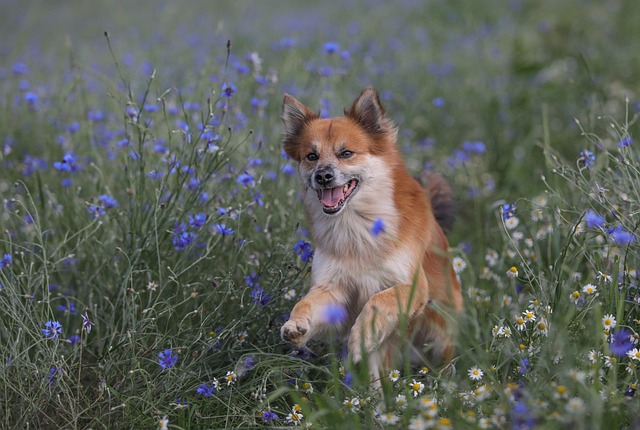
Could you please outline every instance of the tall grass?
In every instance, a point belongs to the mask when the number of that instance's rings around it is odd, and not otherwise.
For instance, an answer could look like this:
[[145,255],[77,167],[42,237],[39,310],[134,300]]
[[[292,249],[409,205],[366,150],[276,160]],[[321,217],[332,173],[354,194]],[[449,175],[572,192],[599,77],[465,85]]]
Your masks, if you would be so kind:
[[[160,2],[126,9],[63,5],[49,17],[66,24],[68,44],[57,44],[58,29],[36,5],[29,12],[10,6],[24,23],[38,24],[38,34],[4,25],[4,65],[0,70],[0,127],[2,131],[0,239],[0,427],[5,428],[158,428],[242,428],[311,426],[315,428],[623,428],[638,425],[638,256],[639,173],[637,76],[638,10],[629,3],[513,2],[506,7],[489,2],[444,2],[387,4],[352,1],[339,10],[320,4],[311,12],[291,2],[281,6],[195,3],[182,7]],[[279,330],[293,305],[308,289],[313,247],[301,208],[296,167],[281,151],[279,112],[283,92],[288,92],[327,115],[339,115],[366,84],[378,87],[389,115],[400,125],[400,144],[410,171],[435,170],[447,176],[459,199],[459,220],[449,239],[465,295],[456,360],[445,368],[403,366],[384,379],[382,391],[370,391],[367,370],[350,364],[341,342],[331,337],[311,343],[309,351],[294,350],[279,340]],[[103,15],[105,29],[89,24]]]

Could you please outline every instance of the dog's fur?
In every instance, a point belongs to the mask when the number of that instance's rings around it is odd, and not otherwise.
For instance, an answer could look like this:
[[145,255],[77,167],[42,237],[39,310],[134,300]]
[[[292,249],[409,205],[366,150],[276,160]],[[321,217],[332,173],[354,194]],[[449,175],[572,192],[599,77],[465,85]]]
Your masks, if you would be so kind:
[[[447,318],[442,310],[450,309],[453,316],[462,311],[461,291],[448,254],[448,242],[442,227],[448,230],[453,219],[453,200],[447,182],[437,175],[424,173],[419,178],[428,181],[427,192],[407,171],[397,147],[397,128],[387,116],[375,89],[367,87],[355,100],[343,117],[324,119],[288,94],[284,96],[282,111],[285,153],[299,163],[304,204],[315,247],[312,270],[312,285],[309,293],[295,305],[288,320],[281,328],[282,339],[301,346],[335,322],[327,314],[333,305],[346,309],[346,319],[337,327],[348,336],[348,353],[355,363],[368,356],[369,370],[375,378],[393,365],[401,337],[412,340],[413,358],[428,357],[433,362],[442,364],[451,360],[455,352],[455,318]],[[378,219],[382,221],[383,231],[379,234],[371,228]],[[403,315],[407,317],[406,332],[400,332]]]

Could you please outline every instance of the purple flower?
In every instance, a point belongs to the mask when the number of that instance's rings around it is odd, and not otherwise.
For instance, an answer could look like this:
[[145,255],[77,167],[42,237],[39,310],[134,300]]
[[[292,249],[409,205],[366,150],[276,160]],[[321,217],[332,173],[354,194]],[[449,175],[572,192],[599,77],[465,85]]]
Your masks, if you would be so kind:
[[633,141],[633,140],[630,136],[623,139],[618,143],[618,147],[628,147]]
[[311,262],[313,258],[313,252],[311,249],[311,244],[303,240],[299,240],[294,246],[294,250],[296,254],[300,256],[303,262]]
[[248,186],[253,184],[254,180],[253,176],[245,172],[241,174],[237,178],[236,182],[241,185]]
[[383,220],[380,218],[376,219],[376,220],[371,228],[371,233],[376,237],[385,232],[385,226]]
[[323,45],[323,48],[326,54],[331,55],[337,52],[340,48],[339,44],[334,42],[328,42]]
[[334,325],[338,325],[344,322],[348,316],[345,308],[340,304],[334,303],[330,303],[325,306],[322,312],[323,319],[327,324]]
[[216,231],[217,234],[221,234],[224,236],[233,234],[234,232],[233,228],[229,227],[228,226],[227,228],[225,223],[218,223],[220,224],[215,224],[214,227]]
[[236,93],[238,89],[236,85],[232,83],[227,83],[225,82],[222,86],[222,96],[230,99]]
[[158,359],[159,357],[158,363],[162,368],[164,370],[175,366],[178,360],[178,355],[173,353],[172,349],[166,349],[158,354]]
[[261,418],[263,422],[270,422],[275,421],[279,419],[278,415],[272,411],[263,411],[261,414]]
[[91,215],[91,219],[94,220],[99,218],[105,215],[105,210],[103,206],[93,205],[89,205],[88,210],[87,208],[87,213]]
[[257,287],[252,290],[251,294],[251,298],[252,302],[260,305],[261,306],[265,306],[270,303],[271,299],[272,299],[270,295],[265,292],[262,288],[258,287]]
[[627,245],[634,242],[635,238],[634,234],[625,230],[620,226],[618,226],[610,232],[611,236],[618,245]]
[[0,261],[0,269],[2,269],[10,267],[12,264],[12,258],[11,254],[7,253],[5,253],[3,257]]
[[588,209],[584,216],[587,228],[596,228],[601,227],[604,223],[605,222],[604,218],[595,212],[590,209]]
[[200,214],[191,215],[189,219],[189,224],[191,228],[196,229],[196,230],[201,228],[205,223],[207,218],[205,213],[198,213]]
[[609,348],[612,354],[618,357],[624,357],[628,351],[632,349],[634,345],[632,338],[632,333],[628,329],[624,328],[617,329],[611,334]]
[[110,196],[103,194],[98,197],[98,199],[106,209],[109,209],[120,206],[116,199]]
[[593,166],[595,164],[595,160],[596,158],[592,151],[584,150],[579,153],[578,163],[582,163],[585,167]]
[[46,378],[48,385],[51,386],[56,382],[56,378],[61,371],[62,370],[57,368],[54,367],[50,368]]
[[87,334],[89,334],[94,324],[89,318],[87,312],[85,312],[82,316],[83,321],[82,324],[83,329],[85,330]]
[[212,397],[214,393],[218,387],[218,385],[217,381],[214,381],[214,383],[210,385],[208,385],[205,383],[200,384],[196,389],[196,393],[204,397]]
[[506,203],[508,204],[503,205],[501,211],[503,220],[507,220],[515,216],[515,212],[517,208],[515,204],[510,204]]
[[57,321],[47,321],[45,324],[45,328],[41,330],[43,334],[46,338],[54,339],[58,339],[62,331],[62,325]]

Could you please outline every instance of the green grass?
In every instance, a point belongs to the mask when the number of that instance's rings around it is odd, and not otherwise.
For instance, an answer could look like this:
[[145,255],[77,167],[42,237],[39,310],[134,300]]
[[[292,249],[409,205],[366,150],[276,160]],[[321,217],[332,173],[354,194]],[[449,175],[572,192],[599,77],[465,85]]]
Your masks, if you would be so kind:
[[[155,2],[91,4],[64,2],[53,8],[45,2],[9,5],[0,25],[2,65],[0,69],[0,199],[0,257],[0,428],[156,428],[165,415],[170,428],[250,428],[295,426],[287,416],[299,405],[302,425],[326,428],[632,428],[638,425],[638,361],[623,353],[633,345],[610,348],[602,317],[610,314],[625,331],[638,343],[640,177],[638,144],[640,13],[634,2],[470,1],[387,4],[353,0],[340,7],[295,3]],[[312,353],[293,350],[279,339],[279,329],[293,305],[308,289],[311,265],[296,251],[308,238],[294,165],[281,154],[280,104],[285,91],[327,115],[340,115],[364,86],[377,86],[388,113],[400,127],[400,145],[412,173],[428,168],[444,174],[453,186],[459,205],[458,221],[450,237],[453,254],[467,263],[460,275],[465,296],[456,361],[443,369],[401,366],[398,381],[384,380],[382,393],[369,390],[366,369],[353,366],[343,354],[343,344],[325,338],[310,344]],[[42,332],[47,321],[62,324],[59,338]],[[178,360],[163,369],[158,355],[168,349]],[[518,318],[528,309],[537,318],[518,329]],[[476,365],[483,375],[477,382],[467,373]],[[336,53],[326,53],[327,41],[340,45]],[[502,216],[506,204],[517,206],[513,214]],[[596,294],[582,291],[588,283],[596,287]],[[424,386],[414,397],[413,380]],[[89,332],[82,315],[93,323]]]

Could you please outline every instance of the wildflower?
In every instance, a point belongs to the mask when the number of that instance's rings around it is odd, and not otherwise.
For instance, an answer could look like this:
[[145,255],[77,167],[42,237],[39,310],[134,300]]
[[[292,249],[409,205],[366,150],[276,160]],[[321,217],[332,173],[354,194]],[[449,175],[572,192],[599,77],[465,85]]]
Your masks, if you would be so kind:
[[563,399],[568,397],[568,390],[566,386],[562,385],[558,385],[555,390],[553,397],[557,399]]
[[252,290],[251,294],[251,298],[252,302],[261,305],[259,306],[264,306],[268,305],[271,301],[272,297],[261,288],[257,287]]
[[570,413],[578,413],[582,412],[585,408],[585,404],[583,400],[577,397],[574,397],[569,400],[566,405],[566,410]]
[[231,83],[227,83],[225,82],[222,86],[221,90],[222,92],[222,96],[228,98],[228,99],[232,98],[235,93],[237,92],[238,88],[235,84]]
[[306,394],[313,394],[314,390],[312,384],[308,382],[305,382],[302,387]]
[[536,317],[534,313],[530,310],[527,310],[523,312],[523,316],[526,322],[531,322],[536,320]]
[[380,218],[376,219],[376,220],[371,228],[371,232],[373,236],[377,236],[376,237],[385,232],[385,226],[383,220]]
[[85,312],[82,316],[82,326],[88,335],[89,334],[94,324],[89,318],[87,312]]
[[599,271],[598,272],[597,278],[605,283],[611,284],[610,283],[612,282],[612,278],[609,274]]
[[596,292],[597,288],[595,285],[591,284],[586,284],[582,289],[582,291],[588,295],[594,294]]
[[56,381],[58,376],[62,373],[62,369],[51,367],[49,370],[48,374],[46,375],[46,379],[49,386],[52,386]]
[[116,199],[110,196],[103,194],[98,197],[98,201],[105,207],[103,208],[110,209],[115,207],[119,207],[119,204]]
[[74,173],[79,170],[79,166],[76,164],[77,160],[77,156],[76,156],[71,153],[66,153],[63,157],[62,161],[57,161],[53,163],[55,169],[61,172],[67,172]]
[[512,230],[518,226],[519,224],[519,219],[515,216],[513,216],[505,220],[505,225],[508,230]]
[[227,386],[231,386],[236,382],[237,378],[237,374],[233,371],[227,371],[225,378],[227,382]]
[[322,314],[325,323],[332,325],[337,325],[342,323],[346,320],[347,316],[347,312],[345,308],[341,304],[333,303],[325,305]]
[[414,379],[411,384],[409,384],[410,387],[412,391],[413,396],[416,397],[420,394],[421,394],[425,387],[423,383],[422,382],[418,382]]
[[634,234],[625,230],[621,227],[616,228],[610,233],[616,244],[621,245],[627,245],[635,241],[635,238]]
[[95,220],[105,215],[105,210],[103,206],[95,205],[89,205],[88,210],[87,208],[87,213],[91,215],[91,220]]
[[469,378],[474,381],[478,381],[482,379],[484,373],[479,367],[475,366],[474,366],[469,369],[468,374]]
[[380,421],[385,425],[395,425],[401,420],[398,416],[391,412],[386,412],[388,413],[381,414],[380,417]]
[[291,423],[297,426],[301,424],[304,417],[304,415],[300,412],[301,410],[300,406],[296,403],[292,408],[292,412],[288,414],[286,418],[288,423]]
[[490,248],[486,252],[485,256],[485,260],[490,267],[492,267],[496,265],[499,259],[499,254],[494,250]]
[[629,136],[626,137],[619,141],[618,146],[618,147],[622,148],[623,147],[628,147],[633,141],[633,139]]
[[580,295],[581,296],[579,291],[574,291],[570,294],[569,298],[571,302],[577,305],[580,299]]
[[412,418],[409,423],[408,429],[411,430],[424,430],[433,426],[432,422],[428,422],[423,418],[421,416],[417,416],[417,417]]
[[158,354],[158,359],[159,357],[158,363],[162,368],[164,370],[175,366],[178,360],[178,356],[177,353],[173,353],[172,349],[166,349]]
[[284,294],[283,298],[288,301],[293,300],[296,296],[297,293],[296,293],[295,289],[290,289]]
[[407,400],[405,395],[403,394],[398,394],[395,400],[396,408],[400,410],[404,410],[406,408],[407,404]]
[[311,244],[302,240],[298,241],[294,247],[296,254],[300,256],[303,262],[311,262],[313,257],[313,252],[311,249]]
[[423,375],[427,375],[429,372],[430,371],[428,367],[424,366],[426,367],[422,367],[419,371],[419,373]]
[[584,216],[584,219],[586,223],[587,228],[594,228],[601,227],[604,223],[604,218],[595,212],[590,209],[588,209]]
[[323,46],[323,48],[326,54],[330,55],[336,53],[340,48],[339,44],[334,42],[326,42]]
[[196,214],[190,215],[189,220],[189,226],[193,229],[197,230],[199,229],[206,223],[207,217],[205,213],[200,213]]
[[253,176],[245,172],[241,174],[237,178],[236,182],[244,186],[249,186],[253,185],[254,181],[254,180]]
[[616,325],[617,324],[616,320],[614,316],[610,314],[605,314],[603,318],[602,317],[602,322],[605,329],[605,330],[609,330],[613,329]]
[[161,419],[159,421],[159,430],[168,430],[168,427],[169,421],[166,415]]
[[589,351],[588,356],[589,361],[593,364],[596,364],[601,354],[593,349]]
[[10,267],[12,264],[12,258],[11,254],[7,253],[5,253],[3,257],[0,261],[0,269],[2,269]]
[[595,160],[596,158],[592,151],[584,150],[579,153],[578,163],[582,163],[585,167],[593,166],[595,164]]
[[354,397],[350,399],[344,399],[343,404],[350,412],[355,413],[359,412],[360,401],[359,397]]
[[544,336],[548,336],[549,331],[548,326],[548,324],[545,318],[541,318],[535,326],[536,330],[536,333]]
[[272,411],[269,410],[261,412],[260,419],[261,417],[262,422],[270,422],[277,421],[279,418],[277,414]]
[[398,381],[400,377],[400,373],[399,370],[392,370],[389,374],[388,376],[389,378],[392,382],[396,382]]
[[214,392],[217,388],[216,385],[208,385],[205,383],[201,383],[196,389],[196,393],[204,397],[209,397],[213,396]]
[[453,428],[451,419],[443,417],[443,418],[438,419],[437,424],[437,428],[441,430],[449,430]]
[[611,334],[611,342],[609,348],[612,354],[619,357],[624,356],[634,346],[633,335],[628,329],[624,328],[620,328]]
[[467,265],[466,261],[462,258],[458,256],[457,256],[453,258],[452,262],[455,273],[459,274],[464,271],[467,266]]
[[640,351],[638,348],[634,348],[630,350],[625,354],[632,360],[640,361]]
[[513,266],[509,268],[509,269],[506,273],[507,277],[514,279],[518,277],[518,271],[516,267],[514,266]]
[[502,206],[501,211],[503,220],[507,220],[515,215],[515,212],[517,208],[515,204],[506,204]]
[[174,235],[173,239],[174,249],[178,251],[186,249],[189,245],[197,240],[198,236],[195,233],[186,231],[179,234]]
[[41,330],[43,334],[46,338],[54,339],[58,339],[62,331],[62,325],[57,321],[50,321],[45,322],[45,328]]
[[516,328],[521,331],[525,329],[526,327],[525,323],[526,323],[525,319],[521,316],[517,318],[516,323]]

